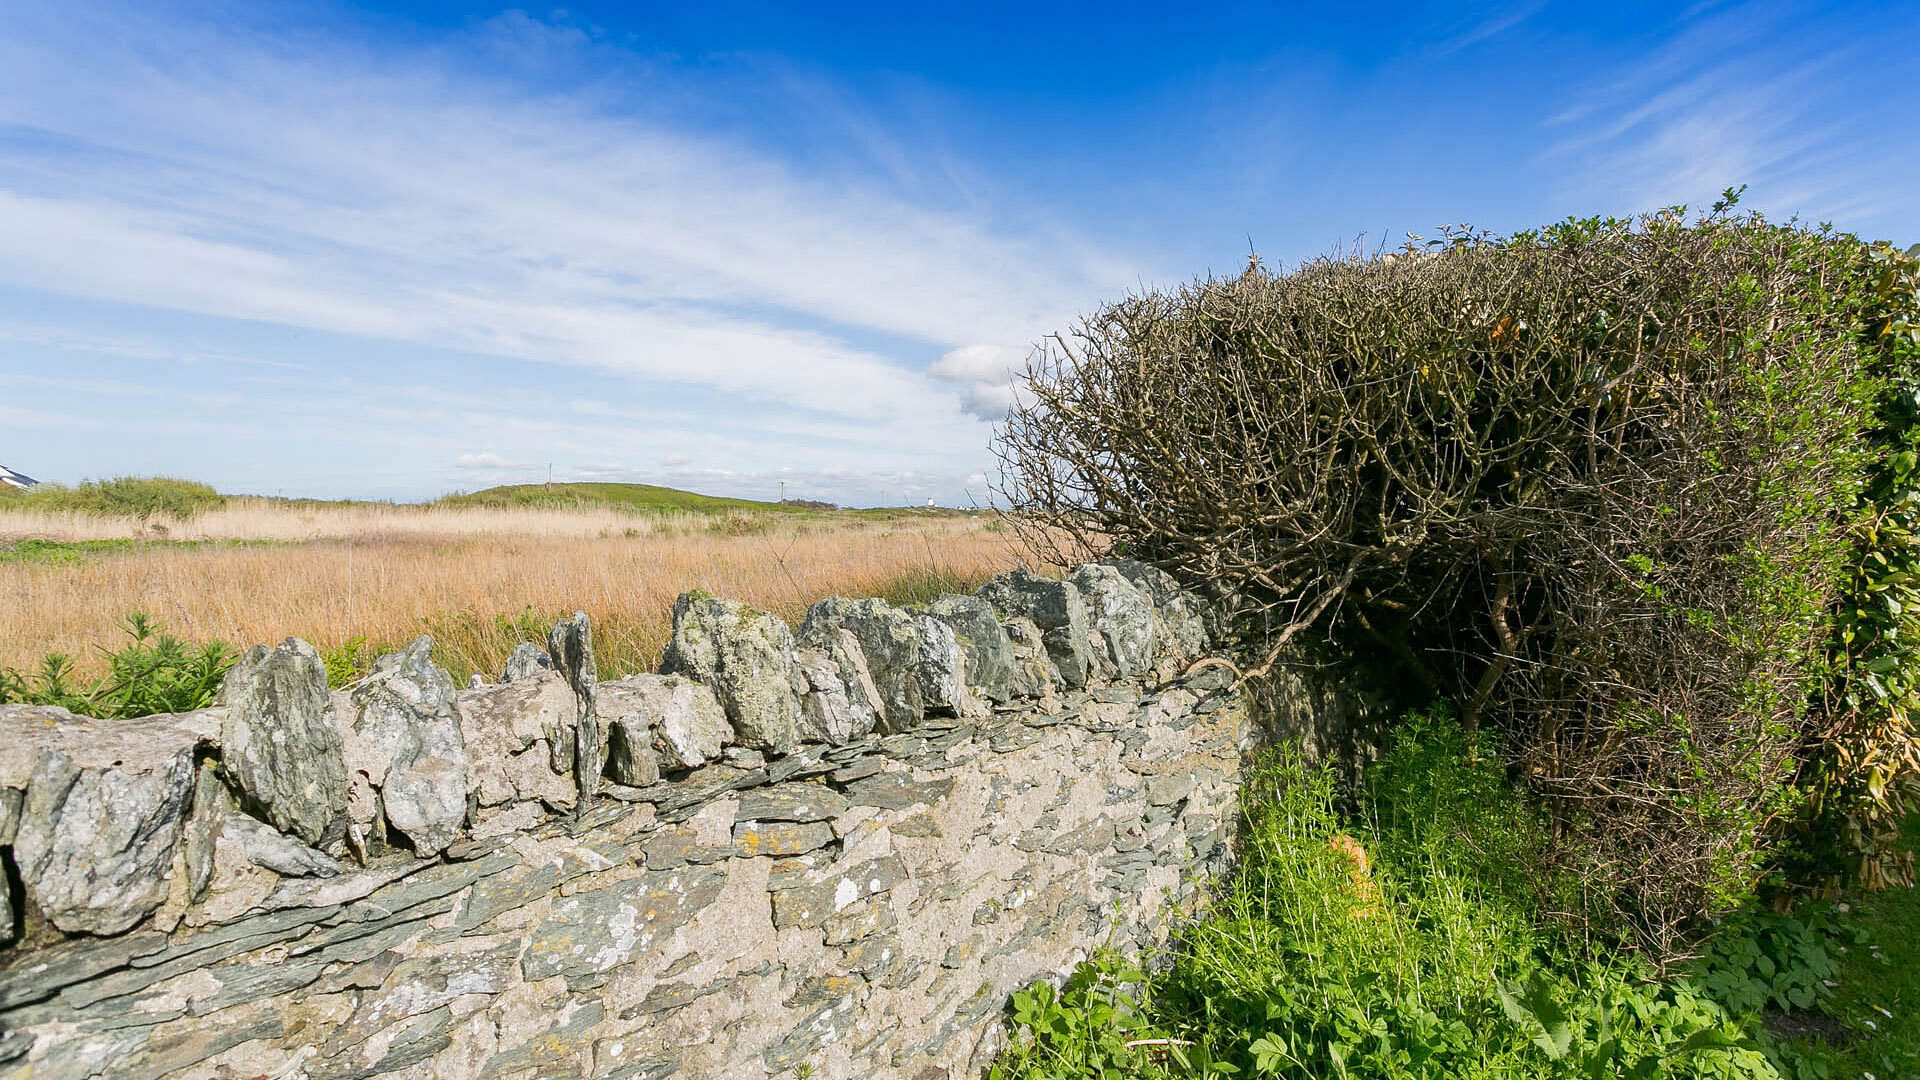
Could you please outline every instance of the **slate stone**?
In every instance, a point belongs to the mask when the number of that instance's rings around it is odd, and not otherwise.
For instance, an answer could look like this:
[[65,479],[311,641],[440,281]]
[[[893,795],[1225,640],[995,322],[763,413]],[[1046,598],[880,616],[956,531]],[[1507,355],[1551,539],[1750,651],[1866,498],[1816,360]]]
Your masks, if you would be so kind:
[[937,802],[951,792],[955,782],[952,778],[916,781],[907,772],[880,773],[847,785],[846,794],[850,804],[856,806],[870,806],[893,810],[902,810]]
[[545,920],[533,929],[521,963],[523,977],[533,981],[558,975],[573,977],[599,974],[647,955],[667,936],[711,903],[723,889],[727,873],[722,867],[690,867],[666,871],[653,871],[603,888],[554,899]]
[[432,661],[432,639],[422,634],[400,652],[379,657],[370,673],[350,693],[357,714],[352,729],[387,766],[383,776],[374,777],[386,822],[423,855],[437,854],[458,838],[466,820],[469,760],[462,725],[456,711],[456,688],[450,676]]
[[773,918],[777,928],[818,926],[856,903],[887,892],[906,877],[905,867],[896,856],[886,856],[856,864],[831,867],[826,873],[806,883],[773,893]]
[[546,649],[532,642],[522,642],[515,647],[506,662],[499,681],[504,684],[519,681],[537,676],[540,672],[554,670],[553,662]]
[[785,754],[799,743],[801,710],[794,640],[790,629],[777,617],[737,603],[693,592],[681,595],[674,604],[672,637],[663,656],[662,673],[686,675],[713,688],[739,740],[749,747]]
[[808,822],[804,823],[743,821],[735,825],[733,832],[735,853],[740,857],[779,856],[799,855],[825,847],[834,842],[835,836],[831,825],[825,822]]
[[222,833],[237,839],[245,856],[256,865],[286,877],[331,877],[341,872],[341,865],[331,857],[264,823],[243,814],[234,813],[228,815],[221,827]]
[[549,633],[548,648],[556,669],[564,676],[575,694],[577,704],[572,772],[577,792],[576,814],[589,808],[598,792],[605,761],[605,748],[597,717],[596,704],[597,675],[589,616],[577,610],[569,617],[559,620]]
[[222,772],[251,808],[276,828],[313,845],[344,834],[347,786],[342,744],[328,690],[325,667],[318,653],[306,642],[291,638],[274,647],[253,646],[227,674],[219,697],[227,710],[220,731]]
[[54,926],[67,933],[118,934],[133,927],[166,900],[176,851],[190,806],[195,770],[192,747],[172,743],[172,752],[152,759],[97,760],[94,768],[60,750],[42,750],[29,780],[12,851],[27,898]]
[[876,696],[870,703],[878,718],[873,729],[885,732],[909,731],[918,726],[928,706],[918,668],[921,652],[918,630],[914,616],[880,599],[851,599],[831,596],[812,605],[801,625],[797,639],[801,644],[839,658],[841,670],[865,674],[848,683],[864,697],[868,686]]
[[770,763],[766,769],[767,783],[773,784],[825,775],[833,770],[834,766],[824,755],[824,747],[816,746],[803,747]]
[[0,846],[10,846],[14,841],[18,826],[25,795],[24,788],[0,788]]
[[1043,578],[1022,569],[1002,574],[982,586],[977,595],[989,602],[1003,618],[1021,618],[1029,620],[1040,631],[1047,654],[1065,685],[1070,688],[1084,687],[1092,668],[1089,612],[1079,589],[1070,582]]
[[1149,806],[1168,806],[1186,799],[1194,789],[1194,778],[1191,772],[1182,771],[1149,777],[1147,783]]
[[948,626],[964,652],[966,681],[975,693],[997,703],[1004,704],[1017,699],[1041,694],[1045,688],[1043,680],[1019,660],[1005,628],[996,617],[993,605],[981,596],[943,595],[928,605],[927,614]]
[[591,1045],[586,1039],[587,1033],[604,1019],[604,1007],[598,1000],[555,1007],[559,1018],[555,1024],[522,1044],[503,1051],[490,1058],[479,1073],[478,1080],[490,1080],[499,1076],[530,1075],[543,1077],[588,1076]]
[[830,788],[817,783],[796,783],[748,791],[742,794],[736,816],[737,821],[763,821],[808,822],[828,820],[844,813],[848,806],[847,798]]

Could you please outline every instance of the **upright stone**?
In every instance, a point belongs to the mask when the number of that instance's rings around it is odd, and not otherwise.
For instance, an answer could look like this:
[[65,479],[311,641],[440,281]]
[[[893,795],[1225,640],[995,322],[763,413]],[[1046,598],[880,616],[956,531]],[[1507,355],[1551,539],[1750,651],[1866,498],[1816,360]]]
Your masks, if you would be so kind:
[[532,642],[523,642],[516,646],[504,665],[500,681],[504,683],[511,683],[536,676],[540,672],[553,670],[553,662],[546,649]]
[[776,616],[733,602],[692,591],[680,596],[674,605],[672,637],[663,656],[662,673],[686,675],[712,687],[743,746],[784,754],[799,744],[801,709],[793,632]]
[[324,664],[316,651],[305,642],[291,637],[276,647],[254,646],[227,675],[220,696],[228,711],[221,727],[221,769],[240,795],[269,823],[313,845],[332,840],[344,831],[347,785],[341,738],[334,724]]
[[1021,569],[999,575],[981,588],[977,594],[992,604],[1002,617],[1029,619],[1041,631],[1048,656],[1066,686],[1074,689],[1086,685],[1092,663],[1089,617],[1085,602],[1078,588],[1070,582],[1043,578]]
[[170,725],[170,717],[108,722],[74,716],[63,709],[0,706],[0,740],[37,747],[11,848],[26,898],[57,928],[68,933],[117,934],[133,927],[166,900],[176,852],[192,800],[195,738]]
[[578,794],[576,814],[588,809],[599,789],[604,760],[603,744],[596,712],[596,688],[597,678],[590,623],[585,612],[576,611],[569,617],[558,621],[549,634],[548,649],[554,665],[566,678],[576,697],[577,715],[573,768]]
[[1210,636],[1208,632],[1203,601],[1161,568],[1136,560],[1108,559],[1099,564],[1111,567],[1151,598],[1159,625],[1158,641],[1160,650],[1182,660],[1198,657],[1207,650]]
[[802,727],[813,740],[837,745],[857,741],[872,731],[878,722],[879,691],[874,684],[858,645],[845,630],[836,630],[830,650],[804,646],[797,649],[796,667],[805,685],[802,697]]
[[1002,705],[1019,697],[1038,696],[1045,687],[1019,662],[1006,630],[996,617],[992,604],[978,596],[946,595],[935,599],[928,607],[928,615],[948,625],[965,654],[965,671],[968,684],[979,695]]
[[1075,570],[1069,579],[1082,593],[1089,607],[1092,629],[1113,669],[1122,676],[1131,677],[1151,669],[1159,642],[1155,606],[1149,595],[1112,565],[1084,564]]
[[956,717],[975,717],[984,715],[989,711],[969,686],[966,654],[953,628],[943,621],[925,612],[914,612],[909,614],[916,633],[915,677],[918,682],[926,711],[932,714]]
[[608,736],[608,774],[619,783],[640,787],[658,777],[660,771],[679,772],[718,759],[722,750],[734,737],[723,707],[709,686],[683,676],[650,674],[632,675],[598,684],[596,703],[600,721]]
[[373,749],[378,760],[387,763],[383,776],[373,778],[380,791],[381,808],[388,823],[422,855],[437,854],[458,838],[466,818],[469,758],[455,701],[457,689],[447,673],[432,662],[432,640],[423,634],[402,651],[378,658],[371,673],[352,690],[351,699],[358,713],[353,732]]
[[834,597],[819,601],[810,608],[799,631],[799,642],[829,655],[857,653],[861,661],[847,660],[840,665],[843,672],[863,665],[879,698],[873,703],[878,716],[877,728],[886,733],[906,732],[920,726],[927,704],[919,669],[922,654],[919,627],[914,616],[879,599],[850,599]]

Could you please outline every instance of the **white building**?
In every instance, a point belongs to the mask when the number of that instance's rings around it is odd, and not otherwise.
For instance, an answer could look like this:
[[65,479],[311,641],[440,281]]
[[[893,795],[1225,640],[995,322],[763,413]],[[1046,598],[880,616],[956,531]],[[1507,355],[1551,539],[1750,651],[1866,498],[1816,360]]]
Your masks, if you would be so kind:
[[0,466],[0,485],[24,489],[36,486],[39,482],[30,477],[12,470],[4,466]]

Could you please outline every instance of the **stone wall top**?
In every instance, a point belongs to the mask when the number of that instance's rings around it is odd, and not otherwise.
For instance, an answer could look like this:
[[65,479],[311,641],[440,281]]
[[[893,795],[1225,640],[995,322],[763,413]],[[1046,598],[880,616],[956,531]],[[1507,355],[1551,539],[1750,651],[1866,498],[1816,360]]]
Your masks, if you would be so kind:
[[544,648],[521,646],[497,680],[458,688],[434,662],[427,637],[381,659],[359,684],[329,692],[317,653],[298,639],[251,649],[229,676],[215,707],[191,713],[102,722],[43,707],[0,706],[0,848],[18,872],[0,878],[0,985],[40,948],[65,941],[218,926],[276,911],[346,904],[389,864],[458,856],[473,844],[560,818],[586,819],[599,799],[654,802],[659,815],[690,815],[756,770],[777,778],[818,766],[831,749],[991,718],[995,713],[1056,707],[1061,695],[1173,679],[1208,647],[1200,603],[1163,572],[1138,562],[1112,561],[1082,566],[1062,581],[1015,570],[968,596],[945,596],[921,608],[833,597],[814,606],[797,629],[764,612],[694,592],[679,598],[661,672],[600,681],[593,667],[589,618],[578,613],[556,626]]

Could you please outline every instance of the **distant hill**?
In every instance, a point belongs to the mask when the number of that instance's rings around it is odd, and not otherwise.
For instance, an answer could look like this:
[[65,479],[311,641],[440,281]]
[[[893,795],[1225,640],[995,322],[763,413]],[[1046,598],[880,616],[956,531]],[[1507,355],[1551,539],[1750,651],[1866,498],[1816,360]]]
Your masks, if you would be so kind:
[[436,505],[455,506],[563,508],[608,506],[639,511],[672,511],[706,513],[741,511],[788,513],[820,512],[821,504],[807,505],[711,496],[664,486],[628,483],[555,483],[504,485],[464,494],[450,495],[436,501]]

